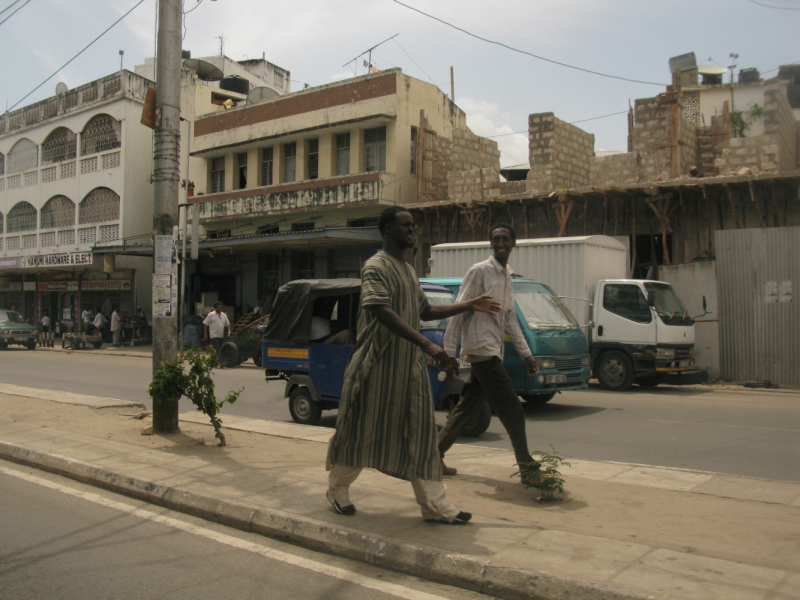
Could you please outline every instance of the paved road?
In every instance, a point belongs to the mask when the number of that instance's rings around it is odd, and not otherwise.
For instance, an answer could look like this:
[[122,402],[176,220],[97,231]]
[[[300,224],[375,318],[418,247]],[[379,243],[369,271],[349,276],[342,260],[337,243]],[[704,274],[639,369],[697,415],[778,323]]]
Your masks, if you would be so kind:
[[289,599],[328,600],[477,600],[485,596],[436,584],[332,556],[320,554],[169,511],[42,472],[0,461],[0,497],[4,498],[0,519],[0,597],[7,600],[82,599],[146,600],[160,598],[195,600],[216,600],[220,598],[283,600]]
[[[610,393],[594,387],[584,391],[562,393],[545,406],[526,405],[528,438],[532,449],[549,450],[551,443],[562,456],[593,460],[606,460],[712,471],[781,480],[800,481],[800,410],[800,393],[699,391],[676,388],[635,389],[625,394]],[[61,390],[149,403],[146,391],[150,378],[151,364],[149,359],[78,353],[33,352],[10,349],[0,354],[0,381],[17,385]],[[224,411],[232,414],[291,422],[281,382],[265,383],[262,371],[253,366],[243,366],[236,369],[219,371],[214,375],[219,395],[243,385],[247,388],[235,405],[225,407]],[[493,447],[511,448],[506,433],[496,418],[482,438],[462,438],[460,442]],[[321,426],[334,427],[336,412],[324,413]],[[439,411],[436,418],[443,424],[447,414]],[[191,405],[185,400],[181,410],[191,410]]]

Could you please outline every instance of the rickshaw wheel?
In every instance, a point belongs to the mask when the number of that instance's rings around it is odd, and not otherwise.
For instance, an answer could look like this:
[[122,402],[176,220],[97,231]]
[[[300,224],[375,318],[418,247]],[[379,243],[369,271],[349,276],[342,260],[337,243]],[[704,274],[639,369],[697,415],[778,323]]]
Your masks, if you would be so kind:
[[298,387],[291,392],[289,400],[289,407],[292,418],[296,423],[310,425],[316,425],[321,420],[322,410],[318,403],[314,402],[307,388],[303,387]]
[[220,363],[227,368],[232,368],[236,367],[240,364],[238,354],[238,347],[232,342],[227,342],[222,345],[220,355]]
[[492,414],[490,405],[485,399],[480,410],[468,423],[461,433],[461,435],[469,437],[480,437],[488,428],[491,423]]

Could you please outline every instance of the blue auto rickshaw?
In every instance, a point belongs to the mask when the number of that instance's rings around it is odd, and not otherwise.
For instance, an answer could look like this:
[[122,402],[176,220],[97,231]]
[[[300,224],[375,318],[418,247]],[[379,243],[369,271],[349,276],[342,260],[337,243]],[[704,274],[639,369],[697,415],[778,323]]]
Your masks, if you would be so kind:
[[[506,334],[504,347],[504,366],[510,377],[518,394],[525,400],[532,403],[544,403],[550,401],[558,391],[588,388],[591,360],[586,336],[574,316],[553,290],[546,285],[529,279],[515,278],[513,284],[518,321],[530,349],[540,368],[539,374],[534,377],[528,375],[526,367]],[[422,278],[421,282],[437,284],[447,288],[457,296],[464,278]]]
[[[354,348],[358,314],[360,307],[361,279],[296,280],[285,284],[277,292],[262,340],[262,356],[267,381],[277,379],[286,381],[285,397],[289,398],[289,410],[294,421],[301,424],[315,425],[319,422],[323,410],[337,409],[341,396],[345,370]],[[446,379],[445,371],[429,364],[428,369],[435,408],[457,402],[469,370],[462,370],[453,382]],[[432,304],[454,303],[454,294],[446,288],[432,284],[424,284],[423,289]],[[421,332],[435,343],[442,345],[447,320],[421,323]],[[489,427],[491,412],[487,403],[483,411],[469,425],[464,434],[478,437]],[[311,341],[312,324],[321,320],[329,329],[326,337]]]

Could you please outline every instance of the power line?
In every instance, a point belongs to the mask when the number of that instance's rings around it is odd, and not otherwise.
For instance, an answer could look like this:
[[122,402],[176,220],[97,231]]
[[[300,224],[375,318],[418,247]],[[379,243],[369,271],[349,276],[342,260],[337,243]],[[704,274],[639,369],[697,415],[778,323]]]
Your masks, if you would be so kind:
[[392,39],[398,46],[409,58],[428,78],[433,84],[440,88],[439,84],[434,81],[427,73],[399,43],[396,39]]
[[6,113],[13,109],[35,92],[43,85],[67,66],[90,47],[121,21],[136,8],[144,2],[144,0],[140,0],[133,7],[110,26],[74,56],[30,92],[9,108],[6,111]]
[[619,76],[607,74],[576,66],[540,56],[523,50],[518,49],[503,43],[487,39],[477,35],[441,19],[431,15],[397,0],[392,1],[411,10],[430,18],[470,36],[485,42],[503,47],[512,51],[529,56],[547,62],[568,68],[600,76],[615,79],[636,83],[651,85],[663,86],[665,84],[627,78]]
[[796,10],[794,11],[800,10],[800,8],[796,7],[784,7],[771,5],[754,0],[747,0],[750,2],[757,5],[764,7],[773,9],[786,10]]
[[10,9],[21,0],[14,0],[10,5],[0,11],[0,15],[4,13],[8,10]]
[[[569,124],[575,124],[604,118],[624,114],[626,114],[630,111],[626,110],[600,116],[569,122]],[[527,129],[522,131],[514,132],[504,134],[500,134],[491,136],[484,136],[482,137],[491,138],[502,137],[507,136],[525,133],[529,133]]]
[[15,11],[8,16],[2,21],[0,21],[0,25],[4,24],[4,23],[12,17],[23,8],[30,2],[30,0],[26,0],[22,5],[18,7]]

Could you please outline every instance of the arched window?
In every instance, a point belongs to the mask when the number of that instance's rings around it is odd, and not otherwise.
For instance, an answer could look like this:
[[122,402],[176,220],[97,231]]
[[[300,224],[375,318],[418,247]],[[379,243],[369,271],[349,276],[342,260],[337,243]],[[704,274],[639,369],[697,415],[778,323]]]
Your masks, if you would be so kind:
[[99,187],[91,191],[81,202],[79,206],[79,224],[88,224],[118,220],[120,217],[120,199],[119,195],[109,188]]
[[42,165],[52,164],[74,159],[77,157],[77,137],[75,133],[64,127],[59,127],[52,132],[45,140],[42,145]]
[[121,122],[106,114],[102,114],[94,117],[88,122],[81,135],[81,155],[84,156],[98,153],[121,147]]
[[8,161],[7,170],[8,174],[17,173],[33,169],[38,166],[38,146],[33,142],[26,138],[22,138],[12,148],[8,155]]
[[69,227],[75,225],[75,203],[67,197],[62,195],[58,195],[51,198],[42,208],[40,212],[40,229],[47,229],[61,227]]
[[1,152],[0,154],[0,176],[4,175],[5,173],[5,157]]
[[34,206],[27,202],[21,201],[14,206],[8,213],[7,233],[12,233],[25,231],[36,230],[37,212]]

